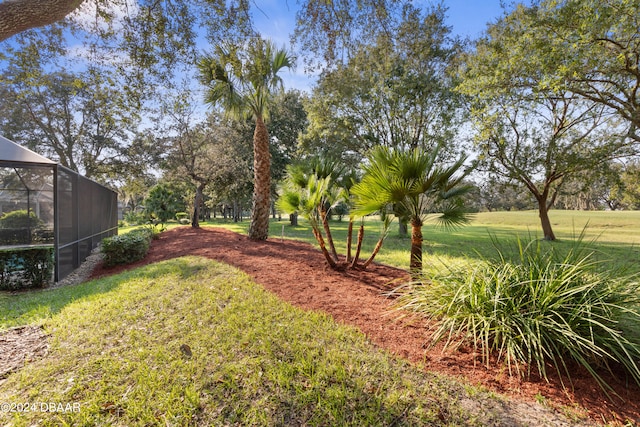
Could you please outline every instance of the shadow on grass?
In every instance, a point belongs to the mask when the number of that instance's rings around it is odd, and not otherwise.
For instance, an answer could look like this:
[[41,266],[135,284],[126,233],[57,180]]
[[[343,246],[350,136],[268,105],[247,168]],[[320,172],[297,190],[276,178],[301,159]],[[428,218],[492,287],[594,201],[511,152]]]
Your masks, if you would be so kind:
[[177,275],[180,279],[184,279],[195,274],[204,267],[191,264],[183,259],[177,258],[168,262],[153,264],[111,276],[74,285],[51,289],[47,289],[19,292],[0,292],[0,330],[16,326],[20,326],[33,323],[40,323],[63,310],[65,306],[75,301],[89,298],[116,290],[121,286],[130,281],[134,281],[140,278],[155,278],[170,274]]

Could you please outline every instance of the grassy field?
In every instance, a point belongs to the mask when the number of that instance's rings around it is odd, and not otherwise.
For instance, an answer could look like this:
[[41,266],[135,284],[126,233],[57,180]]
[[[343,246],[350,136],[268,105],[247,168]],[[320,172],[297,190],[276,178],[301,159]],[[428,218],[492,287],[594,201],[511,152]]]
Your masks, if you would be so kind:
[[[163,426],[210,425],[369,425],[497,425],[516,416],[492,394],[432,375],[375,349],[362,334],[352,328],[337,324],[327,315],[301,311],[280,300],[231,267],[197,257],[185,257],[143,267],[130,272],[69,288],[0,297],[1,325],[41,323],[50,335],[51,348],[46,358],[32,362],[0,384],[0,402],[24,409],[24,404],[36,405],[23,412],[0,411],[0,425],[26,426],[81,425]],[[69,411],[53,413],[40,409],[51,403]]]
[[[492,258],[497,254],[494,242],[498,241],[501,249],[512,246],[517,236],[525,240],[542,237],[537,211],[522,211],[518,212],[489,212],[475,214],[470,224],[454,230],[444,230],[433,222],[427,222],[423,228],[425,268],[438,268],[443,264],[466,262],[470,258]],[[640,271],[640,211],[551,211],[550,216],[558,241],[547,244],[560,248],[569,247],[584,230],[585,240],[598,254],[598,258],[627,266],[633,271]],[[376,261],[408,270],[410,240],[399,236],[397,222],[394,224]],[[315,244],[313,236],[305,221],[301,218],[299,227],[291,227],[286,220],[271,222],[270,239],[277,239],[282,237],[303,240]],[[380,227],[375,218],[368,218],[366,224],[364,257],[369,254],[378,238]],[[332,221],[331,227],[339,251],[344,254],[346,245],[347,222]],[[210,226],[220,226],[246,234],[249,224],[248,220],[238,223],[228,222],[218,219],[206,224]]]

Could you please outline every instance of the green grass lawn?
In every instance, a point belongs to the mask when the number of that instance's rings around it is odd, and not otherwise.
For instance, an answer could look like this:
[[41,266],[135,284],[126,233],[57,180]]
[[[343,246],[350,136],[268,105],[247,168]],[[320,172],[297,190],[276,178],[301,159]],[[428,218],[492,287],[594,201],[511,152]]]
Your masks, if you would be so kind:
[[[518,212],[488,212],[475,214],[470,224],[454,230],[444,230],[431,221],[423,227],[425,268],[441,268],[442,264],[463,263],[471,259],[495,257],[497,253],[494,242],[498,241],[500,245],[512,246],[517,236],[526,240],[542,237],[537,211],[522,211]],[[585,242],[594,242],[588,246],[598,252],[597,258],[628,266],[630,270],[640,272],[640,211],[552,211],[550,216],[558,241],[545,243],[559,248],[570,247],[573,241],[585,230]],[[399,237],[397,222],[395,222],[376,261],[408,270],[410,239],[405,237]],[[299,219],[300,227],[291,227],[285,219],[278,221],[272,220],[270,228],[270,239],[287,238],[302,240],[315,244],[311,231],[304,219]],[[367,218],[363,255],[367,257],[378,239],[380,227],[376,218]],[[348,222],[331,221],[331,228],[339,252],[345,254],[346,238]],[[234,223],[218,219],[202,225],[224,227],[243,234],[247,233],[249,221]]]
[[[37,404],[35,411],[14,414],[0,411],[0,425],[29,426],[68,425],[175,426],[198,425],[374,425],[493,425],[512,415],[487,409],[502,407],[494,395],[425,372],[376,349],[356,329],[337,324],[327,315],[299,310],[271,295],[234,268],[198,257],[185,257],[150,265],[111,277],[67,288],[5,296],[0,299],[1,326],[29,323],[43,324],[50,337],[51,347],[46,358],[31,362],[0,385],[0,402]],[[72,408],[68,413],[41,413],[41,403],[52,403]]]

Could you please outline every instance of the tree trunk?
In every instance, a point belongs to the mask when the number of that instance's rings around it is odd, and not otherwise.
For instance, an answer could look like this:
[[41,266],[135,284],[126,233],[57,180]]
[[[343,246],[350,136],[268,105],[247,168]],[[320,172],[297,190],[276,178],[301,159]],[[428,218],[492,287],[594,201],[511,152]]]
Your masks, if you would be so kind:
[[203,198],[203,191],[204,185],[200,184],[196,187],[196,191],[194,199],[194,206],[192,220],[191,222],[192,228],[200,228],[199,224],[200,208]]
[[292,213],[290,214],[289,215],[290,225],[293,226],[298,226],[298,214],[296,213]]
[[382,235],[377,242],[372,253],[368,259],[363,263],[363,268],[367,268],[366,267],[371,264],[381,248],[383,244],[385,237],[386,236]]
[[268,132],[263,119],[264,118],[257,116],[253,140],[254,156],[254,185],[253,204],[251,218],[251,223],[249,229],[249,238],[253,240],[266,240],[268,236],[271,199],[271,180],[270,163],[269,140]]
[[321,207],[321,211],[320,213],[323,226],[324,230],[326,234],[330,249],[335,261],[338,262],[339,258],[334,243],[330,229],[328,221],[328,215],[326,210]]
[[411,249],[410,272],[413,275],[418,275],[422,273],[422,245],[423,241],[422,230],[422,222],[418,219],[412,219],[411,222],[412,231],[411,240]]
[[350,217],[349,222],[347,234],[347,246],[346,263],[348,264],[352,261],[351,254],[352,245],[353,225],[353,221]]
[[314,227],[312,230],[315,237],[318,242],[322,252],[331,268],[336,269],[337,265],[337,264],[332,258],[327,249],[323,238],[322,235],[319,230]]
[[545,200],[538,200],[539,216],[541,221],[541,225],[543,230],[544,238],[546,240],[552,241],[557,240],[553,232],[548,213],[547,205]]
[[352,268],[356,266],[359,258],[363,241],[364,233],[364,226],[365,225],[361,224],[358,232],[357,241],[356,252],[352,261],[351,266]]
[[48,25],[60,20],[80,6],[83,0],[14,0],[8,1],[0,2],[0,42],[12,36],[28,29]]
[[408,235],[408,225],[407,221],[399,218],[399,236],[402,237],[407,237]]
[[233,204],[233,209],[232,213],[233,215],[233,221],[235,222],[239,222],[240,220],[240,207],[238,202],[237,199],[234,199]]

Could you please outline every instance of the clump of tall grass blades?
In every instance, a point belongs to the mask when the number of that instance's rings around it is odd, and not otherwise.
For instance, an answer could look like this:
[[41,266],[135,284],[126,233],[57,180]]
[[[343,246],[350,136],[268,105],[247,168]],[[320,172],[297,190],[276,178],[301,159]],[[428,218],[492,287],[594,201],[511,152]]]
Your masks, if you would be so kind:
[[517,255],[511,259],[504,255],[507,251],[498,249],[498,261],[484,259],[476,264],[449,268],[418,284],[411,284],[400,290],[400,307],[421,313],[436,321],[431,339],[434,344],[446,339],[446,348],[470,342],[481,352],[484,363],[488,364],[492,355],[507,363],[511,374],[528,376],[534,369],[547,380],[547,367],[551,366],[560,374],[565,373],[570,379],[571,363],[576,362],[582,366],[606,389],[610,389],[599,373],[603,367],[610,370],[614,364],[621,364],[634,381],[640,385],[640,333],[640,286],[637,275],[629,276],[619,269],[607,269],[608,263],[596,260],[593,252],[588,251],[580,238],[568,249],[535,240],[529,242],[517,241]]

